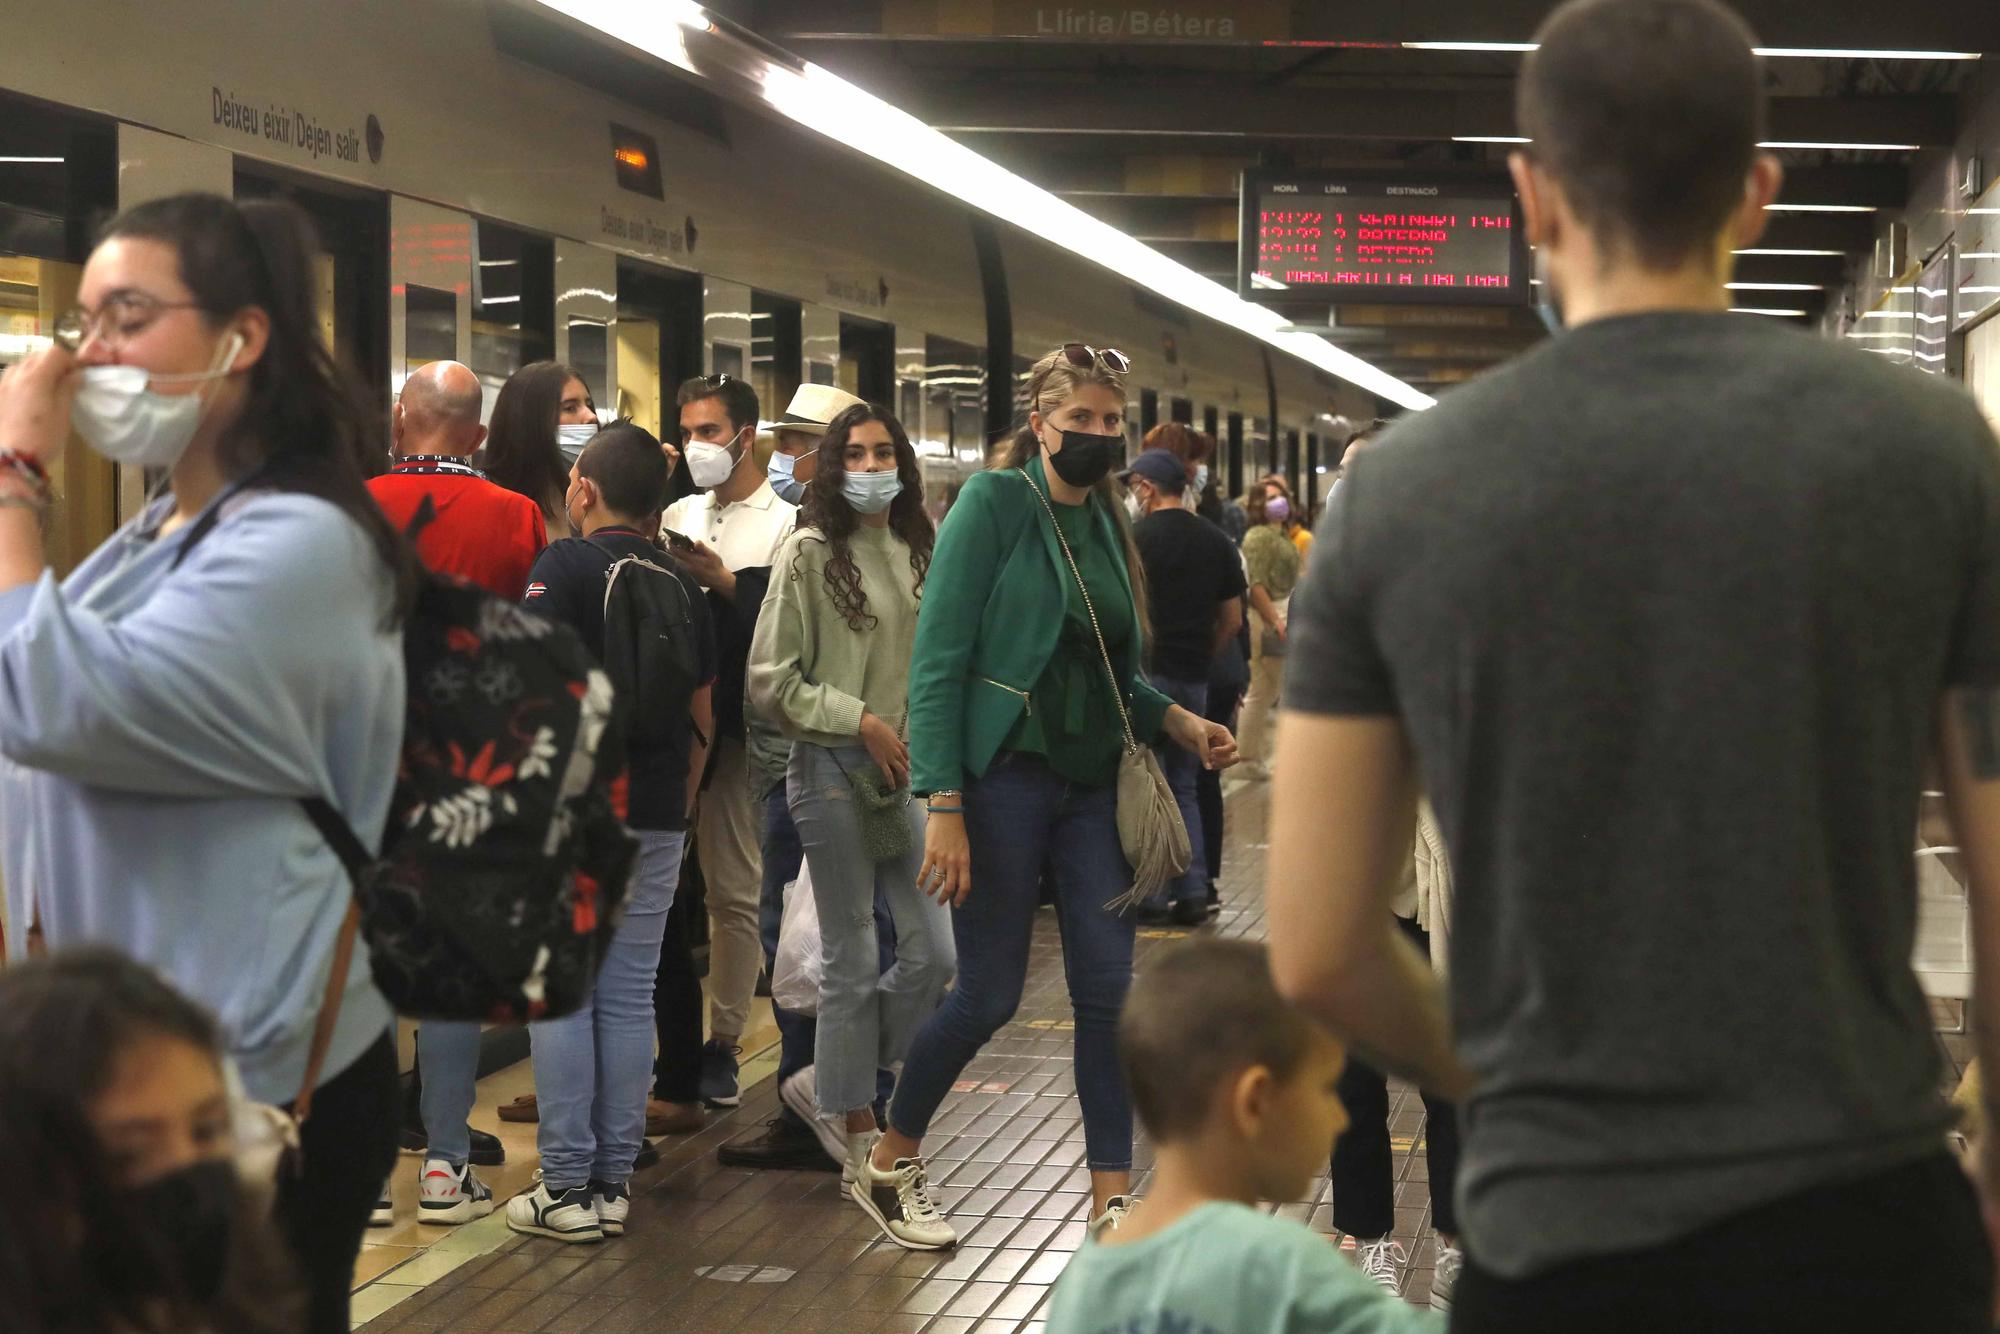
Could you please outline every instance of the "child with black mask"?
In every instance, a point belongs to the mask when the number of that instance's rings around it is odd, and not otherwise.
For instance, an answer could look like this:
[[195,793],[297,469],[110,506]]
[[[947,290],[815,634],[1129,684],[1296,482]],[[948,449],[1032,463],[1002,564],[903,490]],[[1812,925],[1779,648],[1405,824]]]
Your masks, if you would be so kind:
[[148,970],[110,950],[82,949],[0,970],[0,1179],[8,1182],[10,1226],[0,1233],[0,1281],[7,1330],[20,1334],[258,1334],[300,1328],[304,1310],[302,1294],[256,1219],[236,1173],[230,1104],[214,1020]]

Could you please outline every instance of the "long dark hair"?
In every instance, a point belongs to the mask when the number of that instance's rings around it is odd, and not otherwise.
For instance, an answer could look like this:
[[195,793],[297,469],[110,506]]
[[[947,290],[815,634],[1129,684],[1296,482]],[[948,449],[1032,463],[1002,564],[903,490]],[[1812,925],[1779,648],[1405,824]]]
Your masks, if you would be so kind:
[[384,468],[388,452],[381,421],[355,377],[335,360],[322,341],[312,296],[312,258],[318,247],[311,220],[296,205],[280,200],[237,202],[214,194],[188,193],[140,204],[113,218],[102,239],[129,237],[158,241],[176,249],[180,276],[212,326],[251,306],[263,310],[271,321],[268,345],[249,373],[248,393],[241,412],[217,446],[222,471],[234,480],[257,474],[259,482],[328,500],[361,527],[395,581],[392,619],[398,622],[414,600],[421,570],[412,548],[390,524],[366,487],[366,479]]
[[[215,1056],[218,1032],[211,1017],[149,970],[108,949],[81,949],[0,969],[0,1179],[8,1182],[10,1226],[0,1232],[0,1291],[6,1294],[6,1327],[13,1334],[97,1334],[101,1331],[162,1334],[202,1328],[247,1333],[298,1328],[298,1287],[265,1229],[250,1220],[246,1207],[236,1228],[220,1295],[200,1307],[182,1290],[169,1250],[130,1205],[90,1121],[88,1106],[110,1083],[118,1059],[132,1043],[157,1035],[179,1040]],[[106,1282],[107,1265],[114,1262],[120,1282]]]
[[490,419],[484,469],[493,482],[530,499],[547,512],[552,497],[560,498],[568,486],[569,467],[558,448],[556,435],[563,389],[572,378],[581,381],[589,393],[588,381],[571,366],[553,361],[539,361],[523,367],[508,378],[496,397]]
[[931,558],[936,533],[924,505],[923,484],[915,452],[901,422],[884,407],[863,403],[844,410],[830,422],[819,446],[814,476],[808,485],[799,525],[816,530],[832,550],[823,571],[829,598],[852,630],[872,630],[879,622],[868,610],[867,595],[851,553],[850,538],[861,525],[861,518],[845,499],[842,488],[845,471],[844,452],[852,431],[864,422],[875,421],[885,425],[895,445],[901,489],[889,508],[889,527],[908,545],[919,598]]

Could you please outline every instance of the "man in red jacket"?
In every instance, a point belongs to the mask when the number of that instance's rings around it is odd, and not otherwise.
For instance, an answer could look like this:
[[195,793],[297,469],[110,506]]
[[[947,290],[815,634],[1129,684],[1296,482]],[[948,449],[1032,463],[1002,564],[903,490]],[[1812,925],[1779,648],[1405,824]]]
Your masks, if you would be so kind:
[[431,569],[465,578],[508,600],[518,602],[525,590],[529,569],[547,541],[544,521],[535,503],[486,479],[468,460],[483,442],[487,431],[480,423],[482,388],[473,371],[458,362],[437,361],[420,368],[405,383],[393,415],[394,468],[368,483],[379,504],[397,527],[406,526],[428,496],[437,514],[416,539],[417,552]]
[[[420,368],[405,382],[393,415],[394,468],[368,483],[380,507],[399,529],[406,528],[427,498],[436,512],[414,541],[420,556],[431,570],[464,578],[513,603],[523,596],[531,567],[547,543],[544,519],[537,504],[488,480],[467,461],[484,441],[481,385],[469,367],[440,360]],[[475,1100],[480,1031],[478,1024],[426,1022],[418,1032],[420,1124],[406,1111],[403,1148],[422,1152],[418,1221],[446,1225],[471,1221],[493,1211],[492,1193],[471,1171],[471,1162],[497,1166],[505,1155],[496,1137],[471,1130],[466,1121]],[[386,1185],[371,1222],[385,1227],[395,1221]]]

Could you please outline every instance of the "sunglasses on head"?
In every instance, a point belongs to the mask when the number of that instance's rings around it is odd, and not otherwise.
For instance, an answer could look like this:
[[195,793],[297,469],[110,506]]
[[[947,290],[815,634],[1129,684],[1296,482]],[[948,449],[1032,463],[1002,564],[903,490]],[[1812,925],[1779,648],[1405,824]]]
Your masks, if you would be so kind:
[[1068,364],[1081,369],[1093,369],[1100,368],[1113,374],[1124,375],[1131,371],[1131,363],[1124,353],[1113,348],[1097,349],[1081,343],[1067,343],[1060,350]]

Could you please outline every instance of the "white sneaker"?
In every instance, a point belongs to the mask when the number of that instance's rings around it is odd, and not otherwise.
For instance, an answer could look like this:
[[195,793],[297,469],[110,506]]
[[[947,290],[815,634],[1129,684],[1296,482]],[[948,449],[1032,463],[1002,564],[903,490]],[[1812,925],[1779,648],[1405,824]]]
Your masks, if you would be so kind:
[[845,1151],[841,1156],[841,1194],[843,1198],[852,1198],[854,1184],[861,1164],[868,1160],[881,1136],[879,1132],[862,1132],[846,1136],[847,1143]]
[[1430,1291],[1430,1305],[1433,1310],[1448,1312],[1452,1306],[1457,1281],[1464,1265],[1464,1256],[1461,1249],[1444,1244],[1440,1239],[1437,1246],[1437,1256]]
[[442,1158],[426,1158],[420,1172],[420,1196],[419,1223],[436,1225],[454,1225],[469,1222],[489,1215],[495,1207],[491,1190],[472,1173],[470,1165],[456,1168]]
[[1371,1241],[1350,1237],[1343,1240],[1342,1250],[1352,1249],[1355,1262],[1363,1274],[1392,1294],[1400,1296],[1399,1268],[1407,1267],[1408,1261],[1407,1251],[1401,1243],[1386,1236]]
[[394,1226],[393,1200],[386,1182],[371,1212],[368,1222],[369,1228],[382,1228]]
[[632,1205],[627,1183],[610,1183],[594,1179],[587,1186],[602,1234],[607,1237],[623,1237]]
[[[809,1066],[783,1079],[779,1090],[781,1102],[809,1126],[831,1159],[845,1163],[848,1151],[848,1139],[844,1117],[826,1117],[820,1113],[817,1103],[816,1073],[814,1067]],[[851,1186],[853,1178],[851,1172],[843,1168],[843,1187]]]
[[1098,1241],[1104,1233],[1115,1230],[1122,1225],[1136,1201],[1130,1195],[1117,1195],[1110,1199],[1103,1214],[1090,1221],[1087,1227],[1088,1240]]
[[603,1239],[604,1233],[588,1186],[575,1187],[554,1195],[538,1174],[535,1188],[509,1200],[506,1211],[507,1227],[517,1232],[548,1237],[570,1244],[596,1243]]
[[851,1198],[877,1225],[889,1240],[910,1250],[946,1250],[957,1244],[957,1235],[943,1217],[932,1198],[923,1163],[914,1159],[897,1159],[892,1170],[885,1172],[874,1169],[871,1152],[855,1165],[855,1181]]

